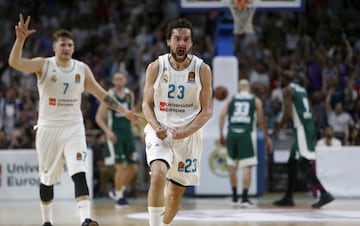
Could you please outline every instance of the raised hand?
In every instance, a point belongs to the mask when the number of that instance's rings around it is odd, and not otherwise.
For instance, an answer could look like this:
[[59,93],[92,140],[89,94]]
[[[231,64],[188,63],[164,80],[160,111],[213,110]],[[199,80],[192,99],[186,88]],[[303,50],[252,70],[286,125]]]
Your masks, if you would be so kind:
[[31,18],[30,16],[27,16],[26,20],[24,23],[24,18],[22,14],[20,12],[19,16],[19,20],[18,25],[15,26],[16,37],[19,39],[25,39],[30,35],[35,32],[37,31],[34,29],[29,30],[29,25]]

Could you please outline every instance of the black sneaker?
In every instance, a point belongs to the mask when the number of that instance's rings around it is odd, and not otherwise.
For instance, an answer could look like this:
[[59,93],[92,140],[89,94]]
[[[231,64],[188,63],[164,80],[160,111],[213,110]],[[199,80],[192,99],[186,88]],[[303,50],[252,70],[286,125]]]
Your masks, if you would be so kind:
[[82,226],[99,226],[99,224],[97,222],[87,218],[88,219],[84,219],[86,220],[82,223]]
[[53,226],[50,222],[46,222],[41,226]]
[[115,204],[115,208],[121,209],[124,208],[128,208],[129,206],[129,205],[128,201],[124,198],[120,198]]
[[288,197],[284,197],[281,199],[273,202],[274,205],[277,206],[290,207],[295,206],[293,199]]
[[317,209],[321,208],[323,206],[333,201],[334,199],[334,197],[329,193],[324,193],[326,194],[322,194],[319,199],[318,202],[314,203],[312,206],[312,208]]
[[244,208],[253,207],[254,205],[249,199],[245,199],[244,201],[243,199],[240,205],[240,207]]

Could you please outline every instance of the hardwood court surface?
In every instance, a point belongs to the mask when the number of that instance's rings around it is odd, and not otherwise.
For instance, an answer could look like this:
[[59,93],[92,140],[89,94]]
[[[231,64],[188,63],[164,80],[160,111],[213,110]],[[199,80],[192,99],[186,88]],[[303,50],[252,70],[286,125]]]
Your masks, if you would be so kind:
[[[268,197],[255,197],[251,199],[256,205],[250,208],[231,207],[229,197],[221,198],[203,198],[185,197],[179,213],[172,225],[173,226],[198,226],[202,225],[217,226],[349,226],[360,225],[360,199],[338,198],[332,203],[319,210],[312,210],[310,207],[315,200],[308,195],[303,196],[295,199],[296,203],[296,207],[286,208],[280,208],[272,206],[272,201],[280,197],[279,195]],[[95,218],[102,226],[148,226],[146,199],[145,197],[128,199],[131,204],[129,208],[123,209],[115,209],[113,201],[109,199],[94,199],[92,203],[92,211]],[[0,201],[0,226],[37,226],[41,225],[41,221],[39,204],[37,200],[25,201]],[[74,200],[55,200],[54,205],[54,222],[55,226],[78,226],[80,225]]]

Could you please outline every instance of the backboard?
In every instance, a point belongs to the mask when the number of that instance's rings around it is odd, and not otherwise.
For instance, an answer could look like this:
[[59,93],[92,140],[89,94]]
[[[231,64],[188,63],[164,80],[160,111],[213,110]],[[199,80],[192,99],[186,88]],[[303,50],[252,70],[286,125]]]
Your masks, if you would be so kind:
[[[217,10],[221,10],[225,9],[229,7],[229,0],[178,0],[179,11],[204,11]],[[253,0],[253,6],[257,8],[257,10],[281,10],[302,11],[305,6],[305,0]]]

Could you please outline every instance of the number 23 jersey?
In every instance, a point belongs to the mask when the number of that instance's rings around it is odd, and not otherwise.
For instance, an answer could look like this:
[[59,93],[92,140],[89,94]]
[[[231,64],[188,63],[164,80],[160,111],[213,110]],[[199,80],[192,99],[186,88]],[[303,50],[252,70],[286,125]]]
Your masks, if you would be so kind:
[[200,97],[200,92],[202,88],[200,77],[200,68],[203,60],[193,55],[189,64],[187,67],[181,70],[176,70],[170,65],[169,54],[165,54],[158,57],[159,69],[158,76],[153,85],[154,91],[154,111],[157,118],[161,124],[171,128],[184,126],[190,123],[197,115],[201,110]]

